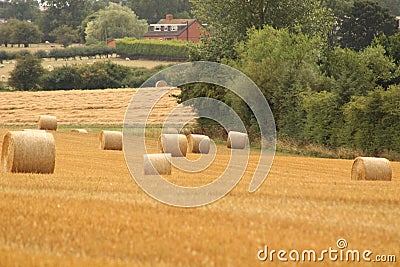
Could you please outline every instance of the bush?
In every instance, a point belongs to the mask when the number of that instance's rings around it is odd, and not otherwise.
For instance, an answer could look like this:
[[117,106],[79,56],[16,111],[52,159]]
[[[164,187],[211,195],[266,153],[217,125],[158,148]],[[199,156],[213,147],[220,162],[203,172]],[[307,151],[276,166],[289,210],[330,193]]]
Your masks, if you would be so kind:
[[40,89],[39,80],[41,76],[44,72],[44,70],[41,64],[41,59],[29,54],[24,56],[18,56],[17,61],[15,68],[11,73],[11,77],[9,80],[9,85],[17,90],[21,90],[25,91],[30,90],[36,90]]
[[82,89],[106,89],[104,88],[140,87],[145,81],[162,68],[158,66],[153,69],[139,68],[132,68],[115,64],[110,61],[98,62],[91,65],[81,65],[65,66],[56,68],[52,71],[46,71],[40,79],[43,90],[59,90]]
[[82,80],[76,66],[61,66],[63,67],[56,68],[52,71],[46,71],[44,75],[41,78],[41,87],[45,90],[62,90],[77,89],[82,88]]

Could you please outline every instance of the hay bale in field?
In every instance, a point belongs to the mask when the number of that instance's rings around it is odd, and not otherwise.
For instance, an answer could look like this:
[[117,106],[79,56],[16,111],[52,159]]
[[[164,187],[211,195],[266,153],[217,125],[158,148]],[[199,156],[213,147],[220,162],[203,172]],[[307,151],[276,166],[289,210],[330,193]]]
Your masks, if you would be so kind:
[[171,154],[172,157],[185,157],[187,152],[187,139],[185,135],[179,134],[161,134],[158,140],[158,150],[162,153],[167,153]]
[[4,138],[2,148],[2,154],[1,163],[3,172],[22,173],[36,173],[49,174],[54,172],[55,164],[55,154],[56,156],[54,136],[50,133],[33,131],[9,131]]
[[100,149],[105,150],[122,150],[122,132],[118,131],[102,131],[99,136],[100,148]]
[[143,161],[144,175],[170,175],[171,173],[171,154],[167,153],[169,154],[145,154],[143,157],[144,163]]
[[390,164],[388,160],[384,158],[364,157],[357,157],[354,161],[352,166],[351,175],[351,180],[367,180],[378,181],[376,180],[385,181],[391,181],[392,177],[392,170]]
[[195,153],[208,154],[210,149],[210,139],[208,136],[195,134],[189,134],[187,137],[188,145],[188,149],[189,153]]
[[40,115],[39,118],[38,125],[38,129],[43,130],[57,130],[57,120],[56,116],[42,115]]
[[155,87],[167,87],[168,85],[168,84],[165,80],[162,80],[158,81],[155,85]]
[[247,143],[248,135],[244,133],[234,131],[230,131],[228,134],[227,143],[227,148],[236,149],[243,149],[245,148]]
[[89,132],[85,129],[72,129],[71,132],[75,133],[86,134]]

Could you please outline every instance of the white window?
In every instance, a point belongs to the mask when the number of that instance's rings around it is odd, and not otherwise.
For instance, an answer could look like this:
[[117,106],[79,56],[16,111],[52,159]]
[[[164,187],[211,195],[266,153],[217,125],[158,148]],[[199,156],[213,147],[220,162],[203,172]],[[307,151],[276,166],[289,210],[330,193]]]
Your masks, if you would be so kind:
[[177,31],[178,30],[178,26],[174,25],[175,26],[171,26],[171,31]]
[[154,26],[154,31],[161,31],[161,26]]

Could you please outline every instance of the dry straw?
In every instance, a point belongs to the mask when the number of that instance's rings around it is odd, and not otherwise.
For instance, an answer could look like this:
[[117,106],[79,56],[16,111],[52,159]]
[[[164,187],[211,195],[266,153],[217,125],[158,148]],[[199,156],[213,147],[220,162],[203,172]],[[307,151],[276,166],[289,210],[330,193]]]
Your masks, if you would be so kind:
[[39,118],[38,125],[38,129],[41,130],[57,130],[57,120],[56,116],[40,115]]
[[122,132],[118,131],[102,131],[99,136],[100,148],[100,149],[105,150],[122,150]]
[[158,150],[162,153],[170,153],[172,157],[185,157],[187,152],[187,146],[188,148],[186,136],[181,134],[161,134],[158,140]]
[[56,154],[54,137],[51,133],[30,131],[10,131],[5,136],[3,140],[1,161],[3,172],[22,173],[37,173],[48,174],[54,172],[55,164],[55,158]]
[[190,134],[187,136],[188,146],[188,152],[191,153],[195,153],[208,154],[210,149],[210,139],[208,136],[195,134]]
[[89,132],[85,129],[72,129],[71,132],[75,133],[86,134]]
[[155,87],[167,87],[168,85],[166,81],[165,80],[161,80],[157,82],[156,81]]
[[170,175],[171,173],[171,154],[145,154],[143,157],[144,163],[143,161],[144,174],[147,175]]
[[384,158],[362,157],[357,157],[354,161],[352,166],[351,175],[351,180],[373,180],[390,181],[392,178],[392,170],[390,164],[388,160]]
[[248,135],[244,133],[234,131],[230,131],[228,134],[227,143],[227,148],[236,149],[243,149],[245,148],[247,143]]

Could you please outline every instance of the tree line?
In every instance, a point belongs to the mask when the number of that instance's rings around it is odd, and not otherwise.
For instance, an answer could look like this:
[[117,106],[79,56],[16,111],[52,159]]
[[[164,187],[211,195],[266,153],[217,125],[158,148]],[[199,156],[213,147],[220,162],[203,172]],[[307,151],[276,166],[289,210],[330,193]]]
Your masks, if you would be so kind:
[[[172,13],[177,18],[186,18],[191,17],[189,0],[127,0],[121,1],[99,0],[52,0],[48,1],[42,0],[7,0],[0,3],[0,19],[4,19],[8,23],[0,23],[0,44],[6,45],[11,44],[26,45],[43,41],[56,42],[67,46],[74,42],[89,43],[104,42],[114,38],[133,37],[140,38],[147,30],[148,23],[154,23],[163,18],[168,13]],[[22,35],[30,38],[24,39]]]

